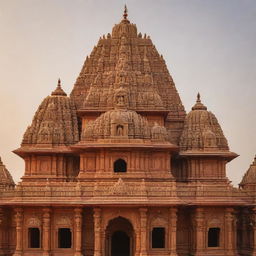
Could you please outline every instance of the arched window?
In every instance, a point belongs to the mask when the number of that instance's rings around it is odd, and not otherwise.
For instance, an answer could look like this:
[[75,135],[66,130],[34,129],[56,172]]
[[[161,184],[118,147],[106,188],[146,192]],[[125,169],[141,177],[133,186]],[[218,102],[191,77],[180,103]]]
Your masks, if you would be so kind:
[[28,247],[31,248],[40,248],[40,232],[39,228],[28,228]]
[[72,234],[70,228],[59,228],[58,231],[58,248],[71,248],[72,244]]
[[220,239],[220,228],[209,228],[208,233],[208,247],[219,247]]
[[114,164],[114,172],[126,172],[127,170],[127,165],[126,161],[123,160],[123,159],[119,159],[115,161]]
[[152,231],[152,248],[165,248],[165,228],[161,227],[154,227]]

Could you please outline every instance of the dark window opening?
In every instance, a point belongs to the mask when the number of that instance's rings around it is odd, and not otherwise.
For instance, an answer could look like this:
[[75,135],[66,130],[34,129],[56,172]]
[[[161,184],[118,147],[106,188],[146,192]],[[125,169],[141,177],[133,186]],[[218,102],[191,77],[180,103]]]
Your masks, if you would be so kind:
[[28,231],[28,238],[29,246],[27,247],[32,248],[40,248],[40,232],[39,228],[29,228]]
[[72,242],[72,237],[71,230],[68,228],[59,228],[58,231],[58,247],[61,248],[71,248],[72,243],[71,240]]
[[209,228],[208,233],[208,247],[219,247],[220,237],[220,228]]
[[115,161],[114,164],[114,172],[126,172],[127,170],[127,166],[126,162],[122,159],[119,159]]
[[153,227],[152,234],[152,248],[165,248],[165,228],[159,227],[155,227],[154,229]]
[[130,254],[130,239],[128,235],[125,232],[121,231],[117,231],[113,233],[111,240],[111,256],[129,256]]

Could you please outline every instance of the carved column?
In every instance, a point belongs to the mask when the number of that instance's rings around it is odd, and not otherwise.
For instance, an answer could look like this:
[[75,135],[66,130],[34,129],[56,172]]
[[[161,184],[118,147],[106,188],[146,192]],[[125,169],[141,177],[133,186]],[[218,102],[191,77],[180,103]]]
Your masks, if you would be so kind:
[[195,255],[198,256],[204,255],[204,239],[205,231],[204,214],[204,209],[199,207],[195,210],[195,243],[196,241],[195,248]]
[[169,242],[170,256],[177,256],[176,247],[176,240],[177,222],[177,208],[175,207],[171,207],[169,210]]
[[256,208],[255,206],[252,210],[252,217],[251,215],[252,221],[253,235],[253,239],[252,243],[253,242],[252,246],[253,250],[252,252],[252,256],[256,256]]
[[16,215],[15,214],[16,226],[16,247],[15,251],[14,256],[19,256],[23,255],[23,239],[22,235],[23,227],[23,209],[21,208],[17,208],[15,209]]
[[6,237],[5,233],[6,231],[4,230],[3,221],[4,215],[4,211],[2,207],[0,207],[0,252],[1,254],[4,253],[4,248],[6,245],[5,243],[6,241],[5,237]]
[[247,228],[248,230],[247,223],[248,213],[247,209],[243,209],[242,214],[242,227],[241,242],[241,246],[243,249],[247,249],[249,246],[249,240],[248,242],[249,238],[247,234],[248,234]]
[[139,256],[140,254],[140,247],[141,243],[140,236],[140,230],[141,229],[137,228],[135,230],[136,239],[135,244],[135,256]]
[[140,256],[147,256],[147,208],[141,208],[139,209],[140,215],[140,241],[141,243],[140,248],[141,246]]
[[81,250],[82,252],[82,208],[75,208],[74,211],[74,225],[75,243],[75,252],[74,256],[80,256],[82,255]]
[[225,214],[225,218],[226,224],[225,223],[226,229],[225,235],[226,237],[226,255],[231,256],[236,255],[235,251],[234,234],[233,220],[234,220],[233,214],[234,212],[233,208],[226,208]]
[[50,243],[51,239],[50,234],[50,217],[51,209],[49,208],[44,208],[43,211],[43,225],[42,229],[43,231],[42,238],[42,242],[43,256],[49,256],[50,254]]
[[101,209],[99,208],[94,208],[94,213],[93,218],[94,216],[94,256],[102,256],[101,241]]

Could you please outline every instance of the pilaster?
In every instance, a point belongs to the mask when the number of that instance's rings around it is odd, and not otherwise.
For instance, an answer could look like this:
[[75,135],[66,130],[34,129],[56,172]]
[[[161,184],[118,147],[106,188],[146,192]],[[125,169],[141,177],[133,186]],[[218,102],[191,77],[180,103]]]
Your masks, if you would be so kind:
[[251,215],[252,223],[253,233],[252,248],[253,248],[252,252],[252,256],[256,256],[256,208],[255,206],[252,210],[252,217]]
[[226,233],[225,231],[226,251],[226,255],[229,256],[233,256],[237,255],[236,249],[236,245],[234,237],[235,237],[234,226],[234,209],[232,208],[226,208],[225,213],[225,225]]
[[94,208],[94,216],[93,214],[94,220],[94,256],[102,256],[101,239],[101,211],[103,211],[99,208]]
[[205,255],[204,251],[205,243],[204,245],[205,238],[204,240],[205,234],[205,222],[204,209],[200,207],[197,207],[195,211],[195,256],[203,256]]
[[140,216],[140,243],[141,241],[140,248],[141,248],[140,252],[140,256],[147,256],[147,208],[139,208]]
[[177,208],[175,207],[171,207],[169,210],[169,242],[170,256],[177,256],[176,245],[176,239],[177,233],[176,235],[177,229]]
[[51,231],[50,229],[51,225],[51,209],[49,208],[43,208],[43,227],[42,242],[43,256],[50,256],[50,245],[51,237],[50,238]]
[[82,248],[82,208],[77,207],[77,208],[74,209],[74,225],[75,243],[75,252],[74,256],[82,256],[82,252],[81,254]]
[[16,215],[15,214],[16,226],[16,248],[13,256],[22,256],[23,254],[23,235],[22,237],[23,229],[23,209],[21,208],[17,208],[15,209]]

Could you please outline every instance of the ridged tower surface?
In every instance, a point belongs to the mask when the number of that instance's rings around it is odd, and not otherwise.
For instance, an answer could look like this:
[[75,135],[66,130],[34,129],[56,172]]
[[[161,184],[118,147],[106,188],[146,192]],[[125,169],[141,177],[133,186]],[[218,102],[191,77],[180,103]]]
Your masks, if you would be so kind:
[[85,109],[99,109],[104,111],[109,110],[114,108],[113,103],[114,91],[118,88],[122,87],[128,91],[129,103],[128,109],[138,111],[161,110],[169,112],[167,119],[184,119],[185,111],[174,83],[163,58],[156,49],[149,36],[143,35],[137,32],[136,24],[131,24],[127,18],[127,14],[125,11],[123,20],[118,24],[113,27],[112,32],[100,38],[97,45],[86,59],[79,76],[78,77],[70,96],[74,101],[78,110]]

